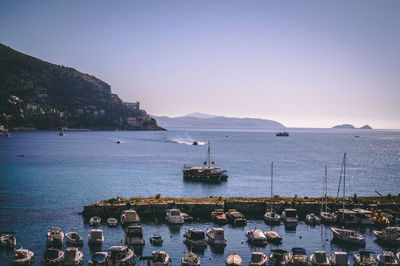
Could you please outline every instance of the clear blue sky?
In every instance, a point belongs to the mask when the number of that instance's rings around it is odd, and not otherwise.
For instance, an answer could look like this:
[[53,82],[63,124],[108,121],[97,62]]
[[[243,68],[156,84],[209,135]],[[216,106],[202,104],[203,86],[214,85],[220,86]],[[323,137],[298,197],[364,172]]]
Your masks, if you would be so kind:
[[152,1],[1,1],[0,3],[0,42],[15,49],[53,63],[66,65],[96,76],[110,84],[113,91],[126,101],[140,101],[149,114],[175,116],[196,112],[243,117],[257,117],[278,120],[287,126],[306,127],[329,127],[341,123],[351,123],[357,126],[368,124],[376,128],[400,128],[400,0],[372,1],[365,0],[353,1],[310,1],[220,1],[216,0]]

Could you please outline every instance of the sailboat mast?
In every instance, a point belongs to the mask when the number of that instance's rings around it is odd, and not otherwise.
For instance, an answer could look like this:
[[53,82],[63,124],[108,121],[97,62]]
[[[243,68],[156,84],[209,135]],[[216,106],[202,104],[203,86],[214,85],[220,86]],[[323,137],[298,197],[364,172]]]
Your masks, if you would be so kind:
[[208,141],[208,159],[207,157],[208,162],[208,166],[210,169],[210,141]]
[[327,193],[327,166],[325,166],[325,185],[324,183],[325,187],[325,196],[324,194],[325,200],[325,212],[327,212],[327,200],[328,202]]
[[273,210],[273,162],[271,162],[271,213]]

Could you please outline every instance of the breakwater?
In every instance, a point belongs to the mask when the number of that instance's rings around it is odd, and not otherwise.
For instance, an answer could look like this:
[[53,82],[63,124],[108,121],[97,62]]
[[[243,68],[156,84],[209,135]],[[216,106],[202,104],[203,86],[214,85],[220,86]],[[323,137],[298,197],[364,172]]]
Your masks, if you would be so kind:
[[[195,218],[201,219],[208,218],[214,209],[222,209],[226,211],[230,209],[235,209],[241,212],[248,217],[256,219],[262,218],[267,209],[271,208],[271,203],[268,199],[262,198],[197,198],[192,199],[180,198],[169,198],[165,199],[149,198],[136,198],[128,200],[116,199],[107,200],[84,206],[82,214],[85,219],[95,216],[106,218],[112,217],[119,218],[123,210],[134,208],[143,220],[152,221],[156,219],[163,219],[167,209],[177,208]],[[321,201],[317,199],[310,201],[306,199],[284,199],[273,202],[274,210],[280,213],[286,208],[295,208],[301,220],[308,213],[319,213],[321,209]],[[346,208],[362,208],[371,209],[390,210],[394,212],[399,212],[400,208],[400,204],[399,197],[394,197],[393,199],[381,201],[375,197],[365,198],[359,200],[346,203]],[[343,208],[342,202],[328,202],[328,210],[333,211]]]

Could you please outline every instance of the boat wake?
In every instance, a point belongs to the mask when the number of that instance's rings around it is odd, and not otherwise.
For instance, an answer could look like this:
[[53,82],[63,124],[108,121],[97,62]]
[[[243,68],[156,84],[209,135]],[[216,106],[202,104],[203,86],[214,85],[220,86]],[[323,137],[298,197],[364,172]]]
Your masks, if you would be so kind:
[[[179,138],[168,138],[169,141],[172,142],[180,144],[191,145],[204,145],[208,143],[206,142],[205,142],[193,139],[192,138],[188,136],[189,137]],[[194,144],[195,141],[198,144]]]

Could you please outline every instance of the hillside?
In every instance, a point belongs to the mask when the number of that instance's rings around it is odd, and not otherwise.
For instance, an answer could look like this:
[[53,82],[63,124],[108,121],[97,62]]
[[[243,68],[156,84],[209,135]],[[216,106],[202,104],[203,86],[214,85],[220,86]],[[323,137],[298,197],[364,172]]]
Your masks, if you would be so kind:
[[263,119],[253,118],[239,118],[231,117],[217,116],[202,114],[194,113],[197,115],[190,114],[185,116],[179,117],[154,116],[157,120],[160,126],[167,128],[191,128],[214,129],[279,129],[283,129],[286,127],[280,123],[276,121]]
[[57,129],[62,127],[73,128],[107,129],[160,130],[155,120],[144,111],[125,104],[117,95],[112,93],[110,85],[91,75],[82,73],[72,68],[49,63],[19,52],[0,44],[0,125],[11,130],[50,129]]

